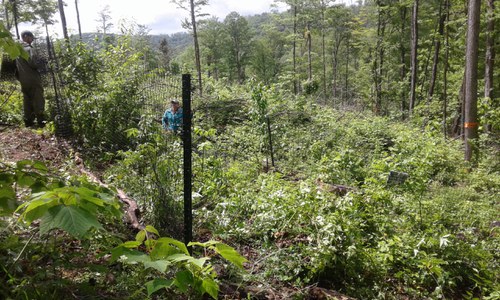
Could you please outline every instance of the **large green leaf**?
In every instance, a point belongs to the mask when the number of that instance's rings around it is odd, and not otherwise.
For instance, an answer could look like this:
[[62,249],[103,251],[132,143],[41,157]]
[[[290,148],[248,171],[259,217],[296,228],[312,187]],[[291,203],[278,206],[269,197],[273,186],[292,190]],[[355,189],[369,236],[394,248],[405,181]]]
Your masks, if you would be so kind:
[[163,288],[168,288],[173,285],[173,280],[169,280],[157,278],[158,279],[155,279],[146,283],[147,293],[148,291],[148,296],[150,296],[157,291]]
[[122,245],[119,246],[114,248],[111,252],[111,261],[113,262],[119,259],[120,258],[126,258],[125,262],[130,263],[146,263],[151,261],[150,257],[146,254],[142,252],[132,249],[127,248]]
[[[164,258],[172,254],[177,253],[183,253],[187,255],[189,255],[189,253],[185,244],[177,240],[171,238],[163,237],[158,239],[154,249],[153,251],[155,256],[159,258]],[[152,255],[153,257],[153,252]]]
[[185,261],[186,262],[196,266],[202,269],[204,265],[209,259],[208,257],[204,257],[197,259],[191,256],[179,253],[178,254],[174,254],[166,258],[168,260],[174,263],[181,262]]
[[184,270],[176,273],[174,283],[178,288],[180,290],[183,292],[187,292],[189,288],[190,285],[191,287],[194,283],[194,278],[192,273],[188,270]]
[[16,194],[13,188],[9,185],[2,185],[2,183],[0,183],[0,215],[5,215],[13,213],[16,209],[17,207]]
[[247,261],[247,259],[242,256],[233,248],[227,245],[222,243],[219,243],[215,245],[215,251],[221,255],[222,257],[235,265],[241,269],[243,269],[243,263]]
[[64,230],[74,237],[81,238],[93,227],[100,230],[102,227],[95,216],[85,210],[78,207],[61,205],[50,208],[42,218],[40,225],[40,233],[44,234],[52,229],[57,228]]
[[46,213],[48,209],[55,206],[59,204],[58,199],[50,192],[43,192],[36,195],[40,195],[33,200],[29,202],[25,202],[18,207],[16,211],[19,211],[25,209],[20,218],[25,219],[23,220],[29,224],[35,220],[42,217]]
[[203,280],[202,285],[203,290],[209,294],[213,299],[218,299],[219,286],[218,285],[212,278],[208,277]]
[[159,271],[160,272],[165,273],[167,269],[171,264],[169,261],[165,260],[156,260],[154,261],[144,262],[144,266],[147,270],[147,268],[152,268]]
[[[153,249],[150,254],[152,259],[156,260],[159,259],[164,259],[174,254],[179,254],[182,252],[176,247],[172,246],[172,244],[162,239],[157,240],[155,244]],[[149,246],[148,244],[145,245]]]

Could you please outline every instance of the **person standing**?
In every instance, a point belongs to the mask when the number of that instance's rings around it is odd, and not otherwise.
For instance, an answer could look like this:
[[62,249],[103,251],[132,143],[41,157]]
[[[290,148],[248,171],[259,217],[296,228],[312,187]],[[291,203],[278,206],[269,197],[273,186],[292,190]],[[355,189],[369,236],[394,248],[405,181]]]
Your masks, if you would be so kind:
[[16,63],[17,71],[16,76],[20,83],[23,95],[24,117],[24,122],[26,127],[33,127],[35,124],[35,118],[39,127],[43,127],[45,125],[44,114],[45,106],[44,91],[42,85],[41,77],[38,71],[39,66],[37,65],[38,57],[32,45],[35,38],[32,32],[28,31],[25,31],[21,33],[22,42],[21,43],[24,49],[29,55],[27,60],[21,57],[16,59]]
[[181,129],[183,120],[183,111],[178,100],[174,99],[175,100],[171,100],[171,108],[166,110],[163,116],[162,120],[162,124],[164,129],[170,131],[177,132]]

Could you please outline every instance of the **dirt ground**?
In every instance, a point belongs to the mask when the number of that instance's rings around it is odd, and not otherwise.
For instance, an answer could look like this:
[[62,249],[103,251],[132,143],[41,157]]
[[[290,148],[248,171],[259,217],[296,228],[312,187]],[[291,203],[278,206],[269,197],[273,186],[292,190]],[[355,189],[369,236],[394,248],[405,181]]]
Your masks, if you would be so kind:
[[0,161],[7,162],[15,162],[26,159],[31,160],[38,160],[43,162],[50,168],[54,168],[58,169],[65,164],[70,152],[70,148],[65,140],[60,140],[49,133],[45,131],[39,131],[32,129],[7,126],[0,126]]

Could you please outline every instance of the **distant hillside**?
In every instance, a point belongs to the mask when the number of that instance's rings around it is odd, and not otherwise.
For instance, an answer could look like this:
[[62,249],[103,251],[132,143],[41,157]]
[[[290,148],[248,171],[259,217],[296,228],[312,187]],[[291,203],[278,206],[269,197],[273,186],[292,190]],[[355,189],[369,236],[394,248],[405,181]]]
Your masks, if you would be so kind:
[[167,42],[169,46],[172,50],[174,56],[180,53],[185,49],[193,44],[193,40],[192,36],[188,33],[184,32],[180,32],[172,34],[151,35],[150,40],[152,44],[155,48],[159,47],[160,43],[163,38],[166,38]]
[[[172,34],[150,35],[150,41],[154,48],[158,48],[162,39],[165,38],[169,46],[172,50],[174,56],[182,52],[186,48],[193,44],[192,37],[189,33],[183,32],[180,32]],[[99,39],[103,35],[99,33],[82,33],[82,42],[89,44],[98,44]],[[115,33],[107,35],[112,38],[116,37]],[[72,39],[77,39],[77,36],[73,36]],[[98,38],[96,41],[96,36]]]

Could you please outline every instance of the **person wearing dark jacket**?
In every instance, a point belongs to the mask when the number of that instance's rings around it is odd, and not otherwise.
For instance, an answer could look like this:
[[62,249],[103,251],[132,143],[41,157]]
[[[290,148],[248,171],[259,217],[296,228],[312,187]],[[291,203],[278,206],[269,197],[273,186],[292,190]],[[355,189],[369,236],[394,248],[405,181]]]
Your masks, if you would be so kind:
[[16,59],[17,77],[21,85],[21,89],[23,94],[24,116],[24,122],[27,127],[33,127],[36,120],[39,127],[43,127],[45,124],[44,116],[45,102],[41,78],[38,68],[37,62],[38,58],[32,44],[35,38],[32,32],[28,31],[24,31],[21,35],[22,41],[21,43],[25,51],[28,52],[29,56],[28,60],[21,57]]

